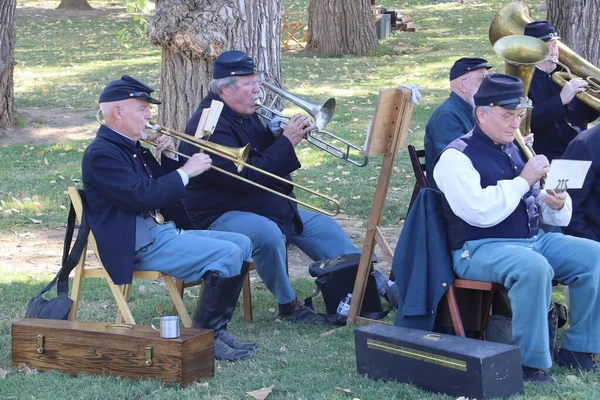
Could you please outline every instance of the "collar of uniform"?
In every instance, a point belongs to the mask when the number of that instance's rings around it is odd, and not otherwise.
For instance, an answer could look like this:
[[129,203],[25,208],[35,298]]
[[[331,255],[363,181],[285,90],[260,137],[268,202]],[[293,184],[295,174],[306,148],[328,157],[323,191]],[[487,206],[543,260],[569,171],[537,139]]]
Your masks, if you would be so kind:
[[452,91],[451,90],[450,97],[454,103],[464,111],[470,115],[474,114],[473,113],[473,106],[462,98],[456,93]]
[[97,133],[97,136],[108,140],[118,145],[120,145],[133,150],[139,149],[140,145],[139,141],[134,141],[127,138],[110,128],[105,125],[101,125],[101,126]]

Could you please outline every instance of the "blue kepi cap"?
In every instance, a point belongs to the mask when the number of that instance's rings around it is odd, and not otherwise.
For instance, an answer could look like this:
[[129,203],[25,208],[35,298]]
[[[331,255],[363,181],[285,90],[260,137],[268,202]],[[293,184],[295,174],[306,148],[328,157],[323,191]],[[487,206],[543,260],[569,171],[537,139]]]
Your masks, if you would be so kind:
[[220,79],[232,76],[242,76],[256,74],[256,66],[253,59],[244,52],[236,50],[230,50],[219,55],[214,64],[213,71],[213,79]]
[[499,106],[508,110],[512,110],[528,108],[532,108],[531,102],[525,95],[522,81],[518,78],[510,75],[502,74],[489,74],[483,80],[477,92],[473,98],[475,106]]
[[115,80],[108,83],[100,95],[99,99],[99,103],[110,102],[132,98],[136,98],[154,104],[162,104],[159,100],[152,98],[151,95],[155,90],[132,77],[128,75],[122,75],[120,80]]

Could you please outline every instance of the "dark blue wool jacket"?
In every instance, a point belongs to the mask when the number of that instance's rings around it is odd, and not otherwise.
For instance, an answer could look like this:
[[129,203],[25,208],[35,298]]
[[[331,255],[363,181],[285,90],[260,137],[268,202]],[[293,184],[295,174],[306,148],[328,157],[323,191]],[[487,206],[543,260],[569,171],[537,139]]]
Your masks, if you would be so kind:
[[544,154],[550,161],[555,158],[561,158],[569,143],[581,132],[587,129],[588,123],[597,119],[600,114],[576,98],[565,106],[560,99],[560,93],[562,88],[552,81],[552,74],[547,74],[536,67],[528,95],[532,101],[534,107],[532,111],[531,129],[535,136],[533,147],[537,154]]
[[[455,215],[446,200],[444,200],[444,213],[448,222],[448,229],[450,246],[453,250],[461,248],[466,241],[488,238],[528,238],[537,234],[539,226],[539,215],[538,208],[535,202],[539,190],[530,189],[523,197],[516,209],[505,219],[497,225],[487,228],[481,228],[470,225]],[[480,175],[482,188],[495,185],[501,180],[512,180],[520,174],[524,166],[518,147],[512,142],[505,145],[497,145],[476,125],[472,132],[452,142],[447,148],[452,148],[462,152],[469,158]]]
[[[197,177],[191,179],[187,187],[187,196],[183,201],[196,229],[206,229],[217,219],[226,212],[234,210],[252,212],[266,217],[277,223],[284,235],[289,239],[294,231],[302,233],[302,223],[298,215],[296,203],[211,169]],[[291,143],[285,136],[275,140],[256,114],[249,116],[240,116],[225,103],[222,112],[210,141],[216,143],[237,148],[250,144],[250,152],[247,163],[281,177],[291,180],[290,174],[301,166]],[[232,162],[208,152],[213,160],[213,165],[294,198],[293,186],[276,180],[249,168],[244,168],[240,174]],[[194,135],[203,109],[209,108],[212,100],[222,101],[217,95],[211,92],[204,98],[186,126],[185,133]],[[190,156],[198,151],[198,147],[182,142],[178,150]]]
[[[82,179],[87,201],[86,211],[91,230],[96,239],[102,263],[116,285],[131,283],[133,270],[135,245],[135,219],[137,214],[159,209],[167,221],[173,221],[179,228],[192,229],[191,223],[180,200],[186,193],[180,174],[174,170],[180,165],[175,161],[163,156],[162,161],[163,168],[172,172],[166,174],[148,149],[118,134],[103,124],[98,131],[96,137],[84,152],[82,163]],[[153,177],[150,177],[144,166],[144,162]]]
[[582,189],[574,189],[568,190],[573,206],[573,213],[569,226],[562,229],[565,234],[591,239],[600,242],[600,130],[600,124],[578,135],[569,145],[563,157],[565,159],[582,160],[593,161],[585,178]]
[[451,142],[457,138],[466,134],[472,130],[475,124],[475,120],[473,106],[452,91],[449,98],[436,109],[431,116],[426,126],[424,143],[425,141],[426,175],[429,187],[433,188],[437,188],[433,176],[433,170],[437,157],[446,147]]
[[433,330],[438,308],[438,304],[454,280],[451,258],[448,245],[446,227],[442,207],[443,194],[435,190],[426,188],[420,192],[407,217],[396,247],[392,265],[392,270],[395,278],[400,300],[394,324],[398,326],[431,331]]

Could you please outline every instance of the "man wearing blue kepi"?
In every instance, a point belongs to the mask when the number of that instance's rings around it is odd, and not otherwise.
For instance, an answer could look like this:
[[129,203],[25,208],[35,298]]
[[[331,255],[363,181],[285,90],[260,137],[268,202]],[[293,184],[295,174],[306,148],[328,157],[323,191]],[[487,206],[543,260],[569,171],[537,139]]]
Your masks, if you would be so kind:
[[429,186],[436,188],[432,175],[434,163],[437,157],[451,141],[473,130],[475,119],[473,111],[473,96],[477,91],[483,79],[487,74],[488,70],[492,68],[484,58],[460,58],[453,64],[449,75],[451,91],[449,97],[432,113],[425,130],[425,148],[426,174]]
[[150,103],[161,103],[150,96],[154,89],[125,74],[118,80],[111,81],[100,94],[99,103],[104,116],[104,123],[99,129],[96,137],[84,152],[82,163],[82,177],[87,203],[85,211],[103,263],[114,283],[119,285],[132,283],[133,270],[159,271],[175,278],[191,282],[204,279],[203,290],[194,316],[193,327],[211,329],[215,332],[214,352],[217,359],[233,360],[251,357],[257,344],[238,342],[226,332],[248,269],[248,262],[251,258],[251,241],[241,234],[194,230],[180,199],[185,196],[185,187],[190,179],[203,173],[211,167],[211,158],[205,154],[196,154],[181,166],[175,158],[173,141],[165,135],[156,139],[157,148],[162,151],[162,169],[147,148],[140,146],[139,140],[146,137],[145,128],[151,117]]
[[536,21],[525,25],[524,35],[535,37],[546,42],[550,51],[550,58],[537,64],[532,80],[528,95],[533,104],[531,120],[531,129],[536,138],[533,144],[533,148],[537,154],[543,154],[551,161],[556,158],[561,158],[569,143],[581,132],[587,129],[588,123],[598,119],[600,113],[587,105],[575,97],[578,93],[585,91],[587,87],[587,82],[580,78],[571,79],[562,88],[551,79],[554,72],[563,70],[550,60],[559,58],[558,40],[560,38],[554,27],[548,21]]
[[[286,244],[293,243],[314,260],[321,260],[358,251],[344,231],[332,218],[306,210],[298,209],[296,203],[211,169],[190,181],[184,203],[196,228],[243,233],[251,239],[253,244],[253,261],[259,275],[279,304],[279,314],[283,319],[297,323],[324,324],[324,319],[297,299],[286,272]],[[271,124],[268,130],[255,112],[255,104],[260,92],[260,83],[253,59],[241,51],[232,50],[223,53],[215,60],[209,94],[204,98],[186,126],[185,132],[194,136],[203,109],[210,107],[212,100],[224,102],[222,112],[210,141],[232,147],[251,145],[247,163],[266,171],[291,181],[290,173],[301,167],[294,148],[312,128],[310,116],[300,114],[292,116],[283,130],[276,124]],[[245,168],[239,173],[233,163],[218,156],[213,156],[215,166],[289,196],[294,196],[293,186],[273,179],[250,168]],[[179,150],[189,155],[197,153],[199,148],[182,142]]]
[[472,132],[452,142],[440,156],[434,170],[434,179],[445,197],[444,212],[448,225],[454,272],[460,278],[501,283],[507,288],[513,311],[512,326],[513,341],[521,348],[524,380],[538,383],[552,383],[556,381],[544,370],[552,366],[549,344],[547,314],[552,302],[552,279],[569,286],[571,295],[571,325],[564,333],[561,349],[554,358],[558,365],[593,372],[598,371],[592,356],[600,351],[600,243],[557,233],[546,233],[538,229],[539,221],[562,226],[567,225],[571,216],[571,200],[566,192],[551,194],[539,189],[539,181],[549,170],[549,163],[545,155],[538,155],[525,162],[514,142],[514,133],[530,104],[525,96],[521,79],[504,74],[491,74],[485,78],[474,98],[476,125]]

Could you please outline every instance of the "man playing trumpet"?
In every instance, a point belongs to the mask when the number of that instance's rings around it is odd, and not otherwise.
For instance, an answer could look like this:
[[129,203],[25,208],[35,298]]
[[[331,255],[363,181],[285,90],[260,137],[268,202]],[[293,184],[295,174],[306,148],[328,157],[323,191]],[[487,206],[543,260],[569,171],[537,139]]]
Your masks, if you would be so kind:
[[[196,228],[243,233],[253,241],[253,261],[259,275],[279,304],[279,313],[282,318],[297,323],[323,324],[325,320],[297,299],[287,275],[286,266],[286,244],[295,244],[313,260],[320,260],[358,251],[341,227],[330,217],[298,208],[296,203],[214,170],[210,170],[190,181],[184,203]],[[209,95],[204,98],[186,126],[186,133],[194,136],[203,110],[215,99],[224,103],[222,112],[210,141],[230,147],[252,146],[246,163],[291,181],[290,174],[301,166],[294,148],[312,128],[310,116],[297,114],[292,116],[279,136],[273,134],[280,127],[273,123],[268,130],[255,112],[255,105],[260,93],[260,83],[254,60],[245,53],[233,50],[224,52],[215,61]],[[248,168],[238,173],[233,163],[218,156],[213,156],[214,165],[249,180],[293,197],[293,186],[274,179]],[[179,151],[189,155],[197,153],[199,148],[187,143],[181,143]]]

